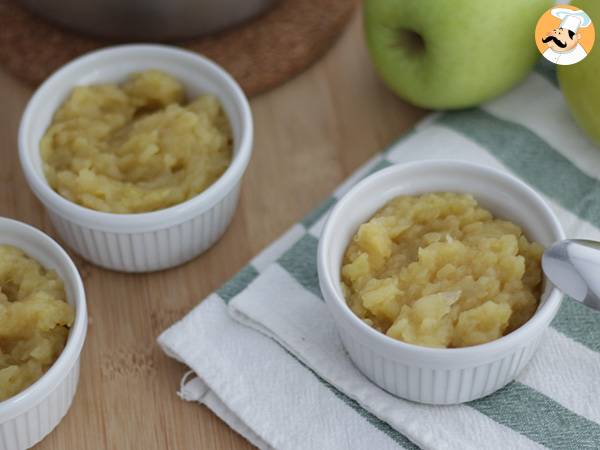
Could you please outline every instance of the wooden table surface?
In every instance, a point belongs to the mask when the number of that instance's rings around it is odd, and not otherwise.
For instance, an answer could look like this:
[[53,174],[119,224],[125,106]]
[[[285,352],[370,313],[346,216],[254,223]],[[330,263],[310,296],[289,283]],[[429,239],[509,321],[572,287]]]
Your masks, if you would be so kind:
[[[184,315],[209,293],[226,281],[252,257],[314,207],[362,163],[422,117],[423,112],[400,101],[378,81],[369,62],[362,38],[361,22],[358,12],[349,27],[330,51],[310,69],[281,87],[251,100],[255,123],[254,153],[243,184],[240,202],[232,223],[225,235],[212,249],[184,266],[149,275],[127,275],[96,268],[73,255],[86,287],[90,324],[83,353],[80,385],[72,408],[58,428],[39,445],[39,449],[238,449],[251,447],[205,407],[183,401],[176,394],[180,379],[187,369],[165,356],[156,344],[156,337],[167,327]],[[21,114],[32,90],[0,70],[0,215],[29,223],[56,237],[43,208],[27,187],[17,159],[17,131]]]

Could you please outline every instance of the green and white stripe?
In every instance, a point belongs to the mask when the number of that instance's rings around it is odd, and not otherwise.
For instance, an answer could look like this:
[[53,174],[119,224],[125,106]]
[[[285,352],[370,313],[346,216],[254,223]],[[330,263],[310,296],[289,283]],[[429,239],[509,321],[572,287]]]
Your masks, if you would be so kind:
[[316,265],[317,242],[327,213],[337,200],[364,176],[391,164],[434,158],[451,158],[473,161],[510,171],[537,189],[554,209],[569,236],[600,239],[600,149],[593,145],[572,122],[557,85],[555,73],[551,66],[541,63],[527,81],[505,96],[479,108],[431,116],[363,166],[313,211],[254,259],[217,292],[234,318],[259,330],[282,346],[291,362],[305,369],[308,379],[323,386],[332,396],[358,415],[376,433],[382,433],[401,448],[416,448],[415,443],[425,447],[442,448],[446,438],[449,448],[481,448],[501,442],[505,448],[600,448],[600,315],[567,297],[537,355],[516,381],[493,395],[464,405],[445,407],[418,405],[395,398],[364,381],[344,355],[330,323],[319,290]]

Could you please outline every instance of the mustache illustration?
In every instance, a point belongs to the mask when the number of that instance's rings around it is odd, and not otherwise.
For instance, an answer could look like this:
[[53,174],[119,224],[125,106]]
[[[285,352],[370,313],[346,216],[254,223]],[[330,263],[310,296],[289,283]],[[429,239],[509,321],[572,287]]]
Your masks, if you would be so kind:
[[567,44],[562,42],[557,38],[554,36],[548,36],[544,38],[542,38],[542,42],[545,43],[552,41],[559,47],[561,48],[565,48]]

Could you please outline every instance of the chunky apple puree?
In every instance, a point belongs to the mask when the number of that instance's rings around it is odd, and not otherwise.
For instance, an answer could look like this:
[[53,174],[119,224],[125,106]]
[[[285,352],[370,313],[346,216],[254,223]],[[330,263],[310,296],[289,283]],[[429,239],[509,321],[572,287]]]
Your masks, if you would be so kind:
[[360,226],[344,254],[342,272],[342,287],[350,308],[369,325],[398,340],[430,347],[465,347],[492,341],[520,327],[533,315],[538,306],[542,280],[540,261],[543,249],[540,244],[528,241],[518,226],[510,222],[494,218],[490,212],[480,207],[471,195],[451,193],[432,193],[419,196],[400,196],[389,202],[368,221]]
[[152,211],[168,207],[192,198],[206,189],[220,177],[229,165],[232,157],[232,136],[228,120],[217,98],[211,95],[203,95],[184,106],[184,87],[170,75],[154,70],[131,74],[127,81],[120,85],[105,84],[76,87],[55,114],[49,127],[41,141],[41,152],[46,178],[53,189],[69,200],[95,210],[116,213],[136,213]]
[[65,346],[70,327],[74,320],[74,308],[66,302],[66,296],[63,283],[54,271],[44,269],[39,263],[25,255],[20,249],[6,245],[0,245],[0,402],[20,392],[41,377],[56,360]]

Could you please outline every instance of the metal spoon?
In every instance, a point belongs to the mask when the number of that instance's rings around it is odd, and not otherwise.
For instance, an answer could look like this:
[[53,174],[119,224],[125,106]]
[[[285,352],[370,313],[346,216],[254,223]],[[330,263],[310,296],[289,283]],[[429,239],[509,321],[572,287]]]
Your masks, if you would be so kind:
[[556,287],[569,296],[596,310],[600,310],[600,242],[588,240],[568,239],[556,243],[546,249],[542,258],[542,267],[545,274]]

